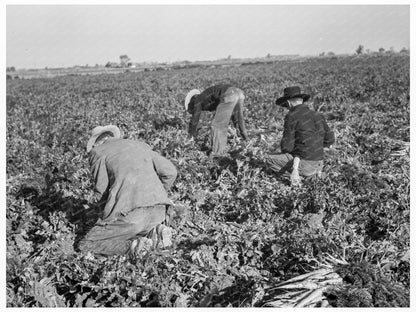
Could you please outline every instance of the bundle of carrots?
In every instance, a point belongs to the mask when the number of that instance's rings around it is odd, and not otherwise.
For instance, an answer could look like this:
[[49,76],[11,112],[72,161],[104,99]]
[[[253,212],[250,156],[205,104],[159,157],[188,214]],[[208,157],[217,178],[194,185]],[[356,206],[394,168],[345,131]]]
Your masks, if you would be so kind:
[[273,286],[265,290],[265,296],[262,298],[268,298],[263,304],[264,307],[329,307],[330,305],[324,294],[328,287],[342,284],[343,280],[342,277],[335,272],[335,265],[343,265],[347,264],[345,261],[336,259],[329,255],[321,265],[321,268],[316,270],[293,278]]

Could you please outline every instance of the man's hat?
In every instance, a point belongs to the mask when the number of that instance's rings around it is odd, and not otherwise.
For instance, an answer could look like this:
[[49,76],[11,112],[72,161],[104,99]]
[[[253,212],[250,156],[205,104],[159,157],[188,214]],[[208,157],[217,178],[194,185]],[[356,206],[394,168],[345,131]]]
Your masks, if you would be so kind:
[[194,95],[197,95],[201,93],[201,91],[197,89],[192,89],[194,90],[189,91],[185,98],[184,104],[185,110],[188,110],[188,106],[191,100]]
[[120,130],[117,126],[113,125],[109,125],[105,126],[98,126],[93,129],[91,133],[91,136],[87,144],[87,153],[91,151],[91,150],[94,146],[98,137],[103,134],[107,132],[113,136],[115,138],[120,138],[121,134]]
[[310,95],[301,93],[300,87],[298,86],[291,86],[293,87],[288,87],[284,89],[284,95],[276,100],[276,104],[283,107],[287,107],[287,101],[288,99],[297,98],[302,98],[304,102],[305,101],[308,101],[310,97]]

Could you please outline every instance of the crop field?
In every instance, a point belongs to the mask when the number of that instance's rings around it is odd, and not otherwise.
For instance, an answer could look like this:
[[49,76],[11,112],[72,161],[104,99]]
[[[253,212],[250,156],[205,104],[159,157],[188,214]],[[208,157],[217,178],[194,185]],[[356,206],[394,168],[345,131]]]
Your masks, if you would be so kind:
[[[323,306],[344,307],[409,307],[410,271],[410,178],[409,144],[410,140],[410,55],[396,53],[387,55],[315,58],[224,68],[197,68],[163,71],[7,80],[6,198],[7,264],[7,307],[251,307],[284,306],[280,284],[288,280],[325,269],[341,278],[339,283],[327,285],[321,294],[325,300],[309,304],[299,296],[309,290],[305,283],[291,284],[293,299],[286,299],[287,306]],[[102,259],[83,254],[74,249],[74,245],[97,218],[97,212],[91,202],[93,191],[86,148],[91,128],[113,123],[121,129],[125,138],[143,140],[174,163],[178,170],[178,177],[169,195],[178,208],[174,224],[175,248],[168,254],[152,253],[141,259],[132,260],[123,255]],[[325,152],[324,176],[318,180],[306,181],[299,187],[291,187],[286,181],[269,172],[264,158],[279,147],[286,110],[272,106],[285,87],[297,84],[312,95],[310,107],[329,116],[334,113],[341,118],[328,118],[328,123],[336,136],[336,144]],[[207,149],[210,115],[205,116],[198,139],[194,142],[187,139],[187,125],[190,116],[184,114],[183,101],[187,92],[194,88],[203,89],[220,82],[228,82],[242,89],[246,95],[245,114],[249,137],[245,143],[230,130],[227,157],[215,162],[208,160]]]

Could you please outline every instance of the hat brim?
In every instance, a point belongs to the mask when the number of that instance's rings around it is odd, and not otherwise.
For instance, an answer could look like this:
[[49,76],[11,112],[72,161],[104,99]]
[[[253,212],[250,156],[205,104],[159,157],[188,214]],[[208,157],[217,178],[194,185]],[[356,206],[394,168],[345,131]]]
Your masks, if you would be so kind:
[[198,95],[202,92],[201,91],[197,89],[192,89],[194,90],[189,91],[185,98],[184,105],[185,110],[187,111],[188,109],[189,104],[191,100],[194,95]]
[[93,129],[93,133],[87,143],[87,154],[91,151],[95,144],[98,137],[102,134],[106,132],[110,132],[112,133],[114,138],[119,138],[121,137],[121,133],[120,129],[116,126],[112,125],[107,125],[109,126],[104,126],[102,127],[100,126]]
[[279,106],[285,107],[289,107],[288,106],[287,100],[290,99],[295,98],[299,98],[299,97],[303,99],[303,101],[307,101],[310,99],[310,95],[306,94],[295,94],[297,95],[282,97],[278,98],[275,103]]

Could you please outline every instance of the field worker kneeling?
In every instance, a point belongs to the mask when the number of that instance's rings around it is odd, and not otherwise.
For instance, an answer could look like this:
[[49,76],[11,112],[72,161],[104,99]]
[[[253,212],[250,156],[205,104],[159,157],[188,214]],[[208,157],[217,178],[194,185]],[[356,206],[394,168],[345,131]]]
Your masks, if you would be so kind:
[[92,176],[95,184],[95,198],[104,206],[102,216],[94,226],[79,243],[79,249],[83,252],[90,252],[94,254],[107,256],[118,254],[128,254],[136,256],[153,248],[164,249],[172,246],[172,229],[166,225],[167,215],[166,208],[172,203],[166,193],[171,187],[177,176],[177,171],[174,165],[167,159],[155,152],[145,143],[121,138],[120,129],[116,126],[109,125],[94,128],[87,145]]
[[299,176],[308,177],[321,174],[323,165],[324,147],[329,147],[335,142],[334,134],[329,128],[323,115],[317,112],[310,110],[304,102],[310,98],[310,95],[301,93],[300,87],[294,86],[284,89],[284,95],[276,100],[276,104],[289,109],[284,121],[284,130],[281,142],[281,154],[273,154],[268,156],[268,163],[273,171],[282,174],[288,172],[292,172],[292,183],[293,181],[293,173],[295,173],[295,178],[299,179]]
[[201,92],[196,89],[190,91],[187,95],[184,102],[185,110],[192,114],[191,120],[189,126],[189,134],[192,138],[197,136],[197,128],[202,111],[215,111],[215,115],[211,125],[210,143],[211,147],[211,157],[220,156],[224,154],[226,150],[228,126],[231,118],[234,125],[239,131],[239,133],[244,140],[248,139],[243,114],[244,106],[244,95],[241,89],[225,84],[219,84],[208,88]]

